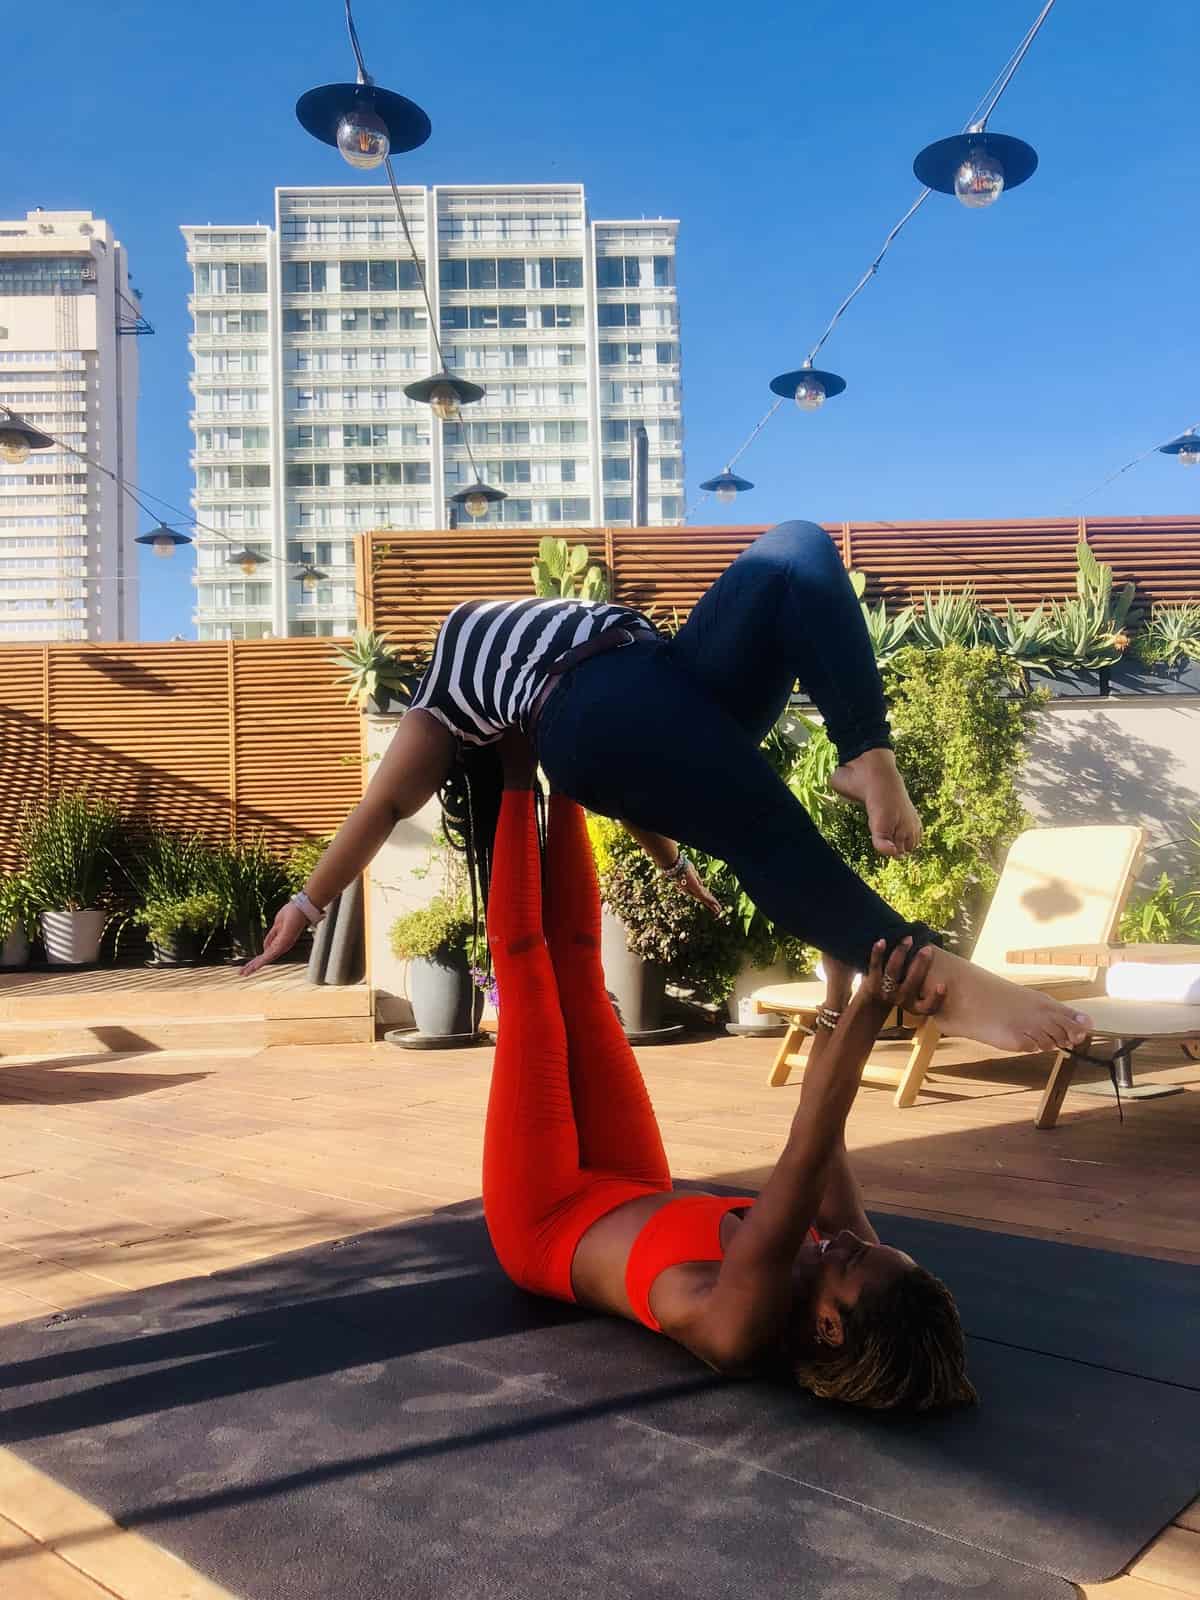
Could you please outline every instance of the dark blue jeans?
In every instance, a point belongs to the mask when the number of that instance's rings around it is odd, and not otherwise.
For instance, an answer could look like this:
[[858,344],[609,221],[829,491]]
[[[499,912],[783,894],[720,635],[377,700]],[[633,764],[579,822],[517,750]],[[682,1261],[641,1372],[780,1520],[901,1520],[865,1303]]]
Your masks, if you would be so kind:
[[825,840],[758,748],[799,680],[820,711],[843,762],[890,743],[882,688],[859,605],[830,537],[816,524],[791,520],[772,529],[738,558],[708,591],[674,641],[648,640],[590,659],[566,675],[547,702],[537,728],[538,756],[553,785],[592,810],[671,837],[727,862],[752,900],[779,927],[844,961],[865,967],[874,940],[893,942],[912,931],[925,943],[929,930],[906,922],[856,876]]

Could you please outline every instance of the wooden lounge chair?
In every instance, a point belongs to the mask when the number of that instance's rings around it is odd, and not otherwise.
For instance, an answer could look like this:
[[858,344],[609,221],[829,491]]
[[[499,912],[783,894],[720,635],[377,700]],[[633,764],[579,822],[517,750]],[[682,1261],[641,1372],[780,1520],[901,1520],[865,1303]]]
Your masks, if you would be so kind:
[[[1023,833],[1012,844],[971,958],[978,964],[1017,982],[1066,1000],[1100,993],[1099,964],[1087,961],[1068,966],[1054,963],[1009,962],[1008,952],[1035,946],[1106,946],[1112,942],[1137,871],[1145,836],[1141,827],[1098,825],[1066,828],[1038,828]],[[753,996],[758,1011],[782,1016],[790,1023],[768,1077],[770,1086],[784,1086],[793,1067],[803,1065],[798,1042],[811,1028],[824,988],[815,982],[768,986]],[[904,1068],[866,1067],[864,1082],[895,1088],[894,1104],[901,1109],[914,1104],[943,1034],[935,1018],[927,1018],[918,1029]]]
[[1080,1062],[1107,1066],[1117,1102],[1182,1093],[1182,1084],[1134,1083],[1132,1071],[1133,1054],[1145,1043],[1177,1042],[1191,1059],[1200,1059],[1200,946],[1163,944],[1091,946],[1074,944],[1065,946],[1028,948],[1008,952],[1009,961],[1016,964],[1073,965],[1085,960],[1105,972],[1107,996],[1089,1000],[1087,1008],[1095,1028],[1090,1040],[1077,1051],[1058,1053],[1035,1119],[1038,1129],[1054,1128],[1066,1093]]

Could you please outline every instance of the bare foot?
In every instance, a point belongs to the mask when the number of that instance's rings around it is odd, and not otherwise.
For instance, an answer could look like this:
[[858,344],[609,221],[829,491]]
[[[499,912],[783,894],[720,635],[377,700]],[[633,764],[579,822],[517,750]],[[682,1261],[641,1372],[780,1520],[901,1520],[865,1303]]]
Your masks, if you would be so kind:
[[894,857],[908,854],[920,844],[923,832],[921,821],[909,797],[891,749],[873,749],[852,761],[836,768],[830,780],[831,786],[841,797],[862,804],[867,811],[873,846],[881,854]]
[[1084,1044],[1093,1030],[1090,1017],[1045,995],[1012,982],[945,951],[936,950],[931,965],[927,985],[946,984],[946,995],[936,1022],[945,1034],[964,1037],[1004,1050],[1022,1053],[1067,1050]]

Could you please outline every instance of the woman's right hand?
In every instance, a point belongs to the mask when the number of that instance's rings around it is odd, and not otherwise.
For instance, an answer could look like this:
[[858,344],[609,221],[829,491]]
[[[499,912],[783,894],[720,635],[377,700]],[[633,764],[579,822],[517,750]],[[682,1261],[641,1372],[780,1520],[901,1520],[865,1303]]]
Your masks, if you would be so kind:
[[297,905],[288,902],[279,911],[265,940],[263,952],[246,963],[241,970],[242,977],[249,976],[286,953],[294,944],[304,930],[310,926],[308,919]]
[[877,1010],[883,1019],[894,1009],[923,1016],[932,1014],[940,1009],[946,993],[946,984],[938,984],[923,995],[935,949],[934,945],[926,945],[910,958],[912,936],[901,941],[887,958],[885,941],[879,941],[873,948],[868,969],[855,996],[855,1004]]

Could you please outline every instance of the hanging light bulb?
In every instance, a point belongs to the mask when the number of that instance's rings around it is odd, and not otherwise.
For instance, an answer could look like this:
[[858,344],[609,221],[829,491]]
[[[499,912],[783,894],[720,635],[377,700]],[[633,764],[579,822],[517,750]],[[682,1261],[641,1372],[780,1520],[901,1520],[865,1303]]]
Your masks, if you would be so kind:
[[262,562],[262,558],[246,546],[238,550],[230,553],[226,558],[227,564],[236,565],[248,577],[253,576]]
[[30,452],[30,447],[24,435],[11,429],[0,430],[0,456],[9,464],[20,465],[28,459]]
[[451,504],[461,507],[472,519],[478,519],[486,515],[490,506],[506,499],[508,495],[503,491],[479,480],[450,496]]
[[1006,190],[1012,190],[1029,179],[1038,167],[1038,156],[1032,146],[1014,137],[990,132],[981,125],[975,125],[966,132],[936,142],[923,149],[913,161],[914,174],[926,188],[955,196],[967,208],[978,209],[992,205]]
[[134,539],[136,543],[149,546],[156,558],[167,559],[173,556],[177,548],[192,543],[191,538],[160,523],[157,528],[146,534],[141,535]]
[[342,116],[337,125],[336,136],[337,147],[344,160],[355,169],[368,170],[380,166],[390,154],[390,140],[387,126],[381,116],[366,104],[357,103]]
[[750,490],[754,487],[753,483],[738,476],[727,467],[723,472],[700,484],[700,488],[704,491],[713,493],[718,502],[725,504],[732,504],[740,493]]
[[328,574],[311,565],[305,565],[301,570],[299,581],[302,589],[310,593],[317,590],[321,582],[328,580]]
[[441,421],[453,421],[458,419],[462,405],[476,402],[482,399],[485,391],[479,386],[443,370],[429,377],[405,386],[404,393],[411,399],[419,403],[428,404]]
[[967,208],[981,208],[992,205],[1001,195],[1005,186],[1005,175],[1003,165],[996,157],[981,149],[976,149],[969,154],[956,169],[954,177],[954,192],[957,199]]
[[1189,467],[1200,464],[1200,433],[1196,428],[1192,428],[1169,443],[1159,447],[1159,453],[1174,456],[1180,465]]
[[771,391],[782,398],[794,400],[798,408],[805,411],[815,411],[821,408],[827,399],[832,398],[845,391],[846,381],[836,373],[814,368],[807,361],[801,369],[780,375],[770,382]]
[[21,465],[28,459],[30,452],[50,448],[55,441],[50,437],[26,422],[19,416],[7,408],[0,406],[0,457],[8,464]]

